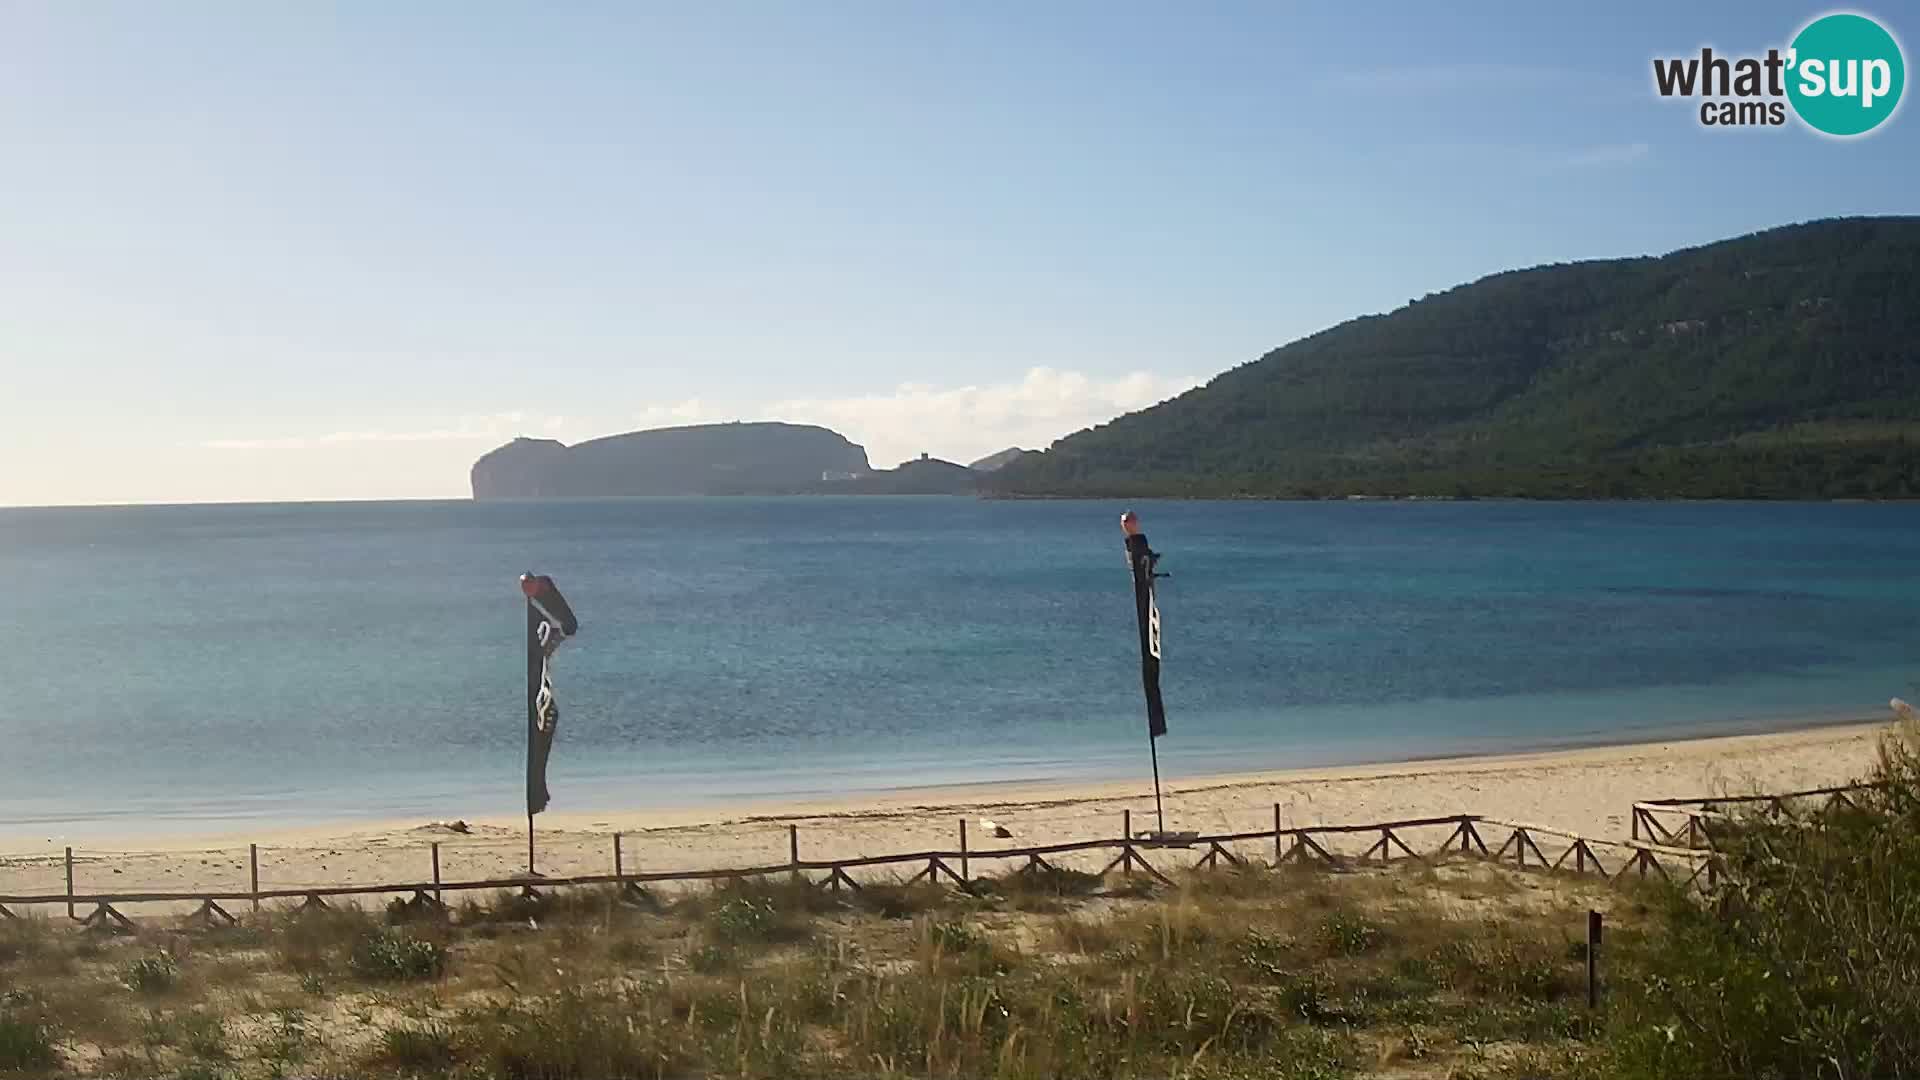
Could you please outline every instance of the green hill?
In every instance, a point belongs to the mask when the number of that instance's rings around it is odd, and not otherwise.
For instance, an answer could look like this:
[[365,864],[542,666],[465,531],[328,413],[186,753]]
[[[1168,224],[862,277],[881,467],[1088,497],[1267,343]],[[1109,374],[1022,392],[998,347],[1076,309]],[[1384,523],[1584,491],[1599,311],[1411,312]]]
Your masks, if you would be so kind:
[[1327,497],[1351,494],[1452,496],[1785,498],[1920,497],[1920,217],[1831,220],[1786,227],[1658,257],[1561,264],[1503,273],[1421,299],[1389,314],[1359,318],[1290,344],[1170,401],[1063,439],[990,475],[990,491],[1003,494]]

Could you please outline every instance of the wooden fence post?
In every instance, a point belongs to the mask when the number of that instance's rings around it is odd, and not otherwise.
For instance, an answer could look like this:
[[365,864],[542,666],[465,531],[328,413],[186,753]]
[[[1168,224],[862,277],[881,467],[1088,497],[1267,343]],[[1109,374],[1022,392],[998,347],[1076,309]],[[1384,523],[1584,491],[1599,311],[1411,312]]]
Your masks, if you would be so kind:
[[249,877],[252,909],[255,914],[260,912],[259,883],[259,869],[257,849],[257,844],[249,843]]
[[1130,809],[1123,809],[1123,837],[1130,845],[1132,837]]
[[1274,838],[1274,865],[1277,869],[1283,861],[1282,840],[1282,820],[1280,803],[1276,802],[1273,806],[1274,828],[1273,832]]
[[796,880],[800,878],[799,863],[799,848],[796,824],[789,824],[789,829],[791,877]]
[[435,901],[443,903],[440,856],[440,843],[436,841],[431,843],[432,876]]
[[614,875],[616,880],[622,877],[623,867],[622,836],[617,831],[613,836],[613,859]]
[[1602,934],[1602,914],[1591,909],[1588,914],[1587,933],[1587,993],[1589,1010],[1598,1009],[1599,997],[1599,956]]
[[959,820],[960,871],[963,881],[971,882],[968,855],[968,836],[966,819],[963,815]]
[[73,862],[73,850],[69,845],[65,850],[64,862],[65,866],[65,877],[67,900],[67,914],[70,920],[77,914],[73,898],[75,894]]

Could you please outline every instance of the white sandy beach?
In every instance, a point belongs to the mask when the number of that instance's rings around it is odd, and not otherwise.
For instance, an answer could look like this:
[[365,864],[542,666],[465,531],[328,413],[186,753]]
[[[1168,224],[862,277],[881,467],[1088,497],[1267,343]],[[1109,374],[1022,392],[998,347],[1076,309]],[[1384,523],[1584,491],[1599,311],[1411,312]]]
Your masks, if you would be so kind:
[[[1510,755],[1206,777],[1166,785],[1167,827],[1215,832],[1271,829],[1277,804],[1284,825],[1352,824],[1466,813],[1552,826],[1597,838],[1626,838],[1632,802],[1656,798],[1785,791],[1845,783],[1868,770],[1885,723],[1865,723],[1795,731]],[[957,847],[960,818],[970,821],[972,850],[1118,836],[1123,811],[1131,810],[1136,829],[1152,827],[1153,801],[1150,784],[1133,781],[903,790],[879,796],[721,809],[540,815],[537,869],[551,876],[611,872],[613,835],[621,832],[625,869],[671,870],[778,864],[788,858],[788,824],[797,825],[803,859],[830,859]],[[427,881],[431,875],[431,843],[439,842],[444,881],[502,878],[525,871],[525,822],[475,819],[465,834],[428,822],[300,828],[249,836],[132,837],[76,849],[76,892],[246,890],[248,842],[258,844],[263,889]],[[65,888],[62,847],[15,840],[0,855],[0,895],[59,894]],[[1009,828],[1013,840],[993,840],[978,825],[985,818]]]

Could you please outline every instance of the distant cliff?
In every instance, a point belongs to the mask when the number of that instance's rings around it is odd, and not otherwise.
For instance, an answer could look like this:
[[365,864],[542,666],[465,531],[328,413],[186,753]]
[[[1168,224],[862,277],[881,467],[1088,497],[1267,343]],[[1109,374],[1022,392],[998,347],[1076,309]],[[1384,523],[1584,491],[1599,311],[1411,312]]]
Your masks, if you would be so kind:
[[906,462],[894,469],[877,471],[823,486],[821,490],[832,493],[886,495],[973,495],[979,492],[981,474],[971,468],[944,460],[924,456],[919,459]]
[[546,498],[668,495],[777,494],[819,490],[830,480],[867,474],[871,469],[864,449],[835,432],[817,426],[780,423],[728,423],[647,430],[591,440],[570,447],[553,440],[518,438],[482,456],[472,467],[470,477],[474,499]]

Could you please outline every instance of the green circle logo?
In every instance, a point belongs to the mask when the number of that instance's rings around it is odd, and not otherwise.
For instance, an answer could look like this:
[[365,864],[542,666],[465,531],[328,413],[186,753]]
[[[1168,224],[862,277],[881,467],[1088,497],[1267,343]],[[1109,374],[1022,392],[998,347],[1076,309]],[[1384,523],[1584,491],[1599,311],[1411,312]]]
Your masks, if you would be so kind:
[[1868,133],[1889,118],[1897,109],[1904,86],[1904,62],[1900,47],[1892,35],[1874,20],[1858,14],[1836,12],[1812,21],[1794,38],[1789,54],[1788,97],[1795,111],[1807,125],[1830,136],[1849,137]]

